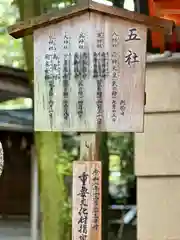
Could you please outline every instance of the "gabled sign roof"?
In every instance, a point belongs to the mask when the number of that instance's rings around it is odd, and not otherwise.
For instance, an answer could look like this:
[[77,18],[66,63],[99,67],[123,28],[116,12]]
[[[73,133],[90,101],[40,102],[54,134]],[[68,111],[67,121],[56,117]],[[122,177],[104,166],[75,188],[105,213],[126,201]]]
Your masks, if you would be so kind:
[[45,27],[51,24],[55,24],[69,18],[89,12],[98,12],[99,14],[108,15],[112,17],[120,18],[128,21],[132,21],[141,24],[145,25],[149,28],[154,29],[159,31],[163,30],[165,34],[171,34],[174,26],[174,22],[172,21],[156,17],[152,17],[123,9],[115,7],[108,6],[91,1],[84,0],[83,3],[81,3],[68,7],[62,9],[48,14],[43,14],[40,16],[32,18],[23,22],[19,22],[16,24],[9,27],[8,30],[9,34],[15,38],[20,38],[32,34],[34,30]]

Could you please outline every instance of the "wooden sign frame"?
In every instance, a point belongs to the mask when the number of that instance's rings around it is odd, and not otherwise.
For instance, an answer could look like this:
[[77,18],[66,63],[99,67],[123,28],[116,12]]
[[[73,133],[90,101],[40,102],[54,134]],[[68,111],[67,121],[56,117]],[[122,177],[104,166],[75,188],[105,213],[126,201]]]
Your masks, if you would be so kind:
[[126,10],[115,7],[108,6],[92,1],[82,0],[75,5],[64,8],[58,11],[53,12],[36,17],[30,19],[23,22],[22,21],[8,27],[9,34],[15,38],[20,38],[32,34],[34,30],[53,24],[60,22],[65,19],[70,18],[82,14],[86,12],[97,12],[114,17],[118,17],[122,19],[145,25],[146,26],[151,29],[164,32],[164,34],[169,34],[170,36],[175,25],[173,21],[160,18],[153,16],[149,16]]
[[34,69],[35,131],[60,131],[65,132],[69,131],[84,132],[142,132],[144,124],[144,98],[147,30],[146,26],[126,21],[118,18],[114,18],[94,12],[89,12],[63,21],[41,29],[37,29],[34,33]]

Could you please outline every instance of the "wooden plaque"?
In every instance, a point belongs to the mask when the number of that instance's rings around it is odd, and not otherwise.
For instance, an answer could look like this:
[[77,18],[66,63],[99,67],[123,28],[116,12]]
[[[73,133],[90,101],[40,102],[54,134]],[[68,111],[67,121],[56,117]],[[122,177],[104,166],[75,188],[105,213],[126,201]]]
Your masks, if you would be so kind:
[[146,26],[136,23],[91,12],[65,20],[59,23],[35,30],[34,35],[34,67],[35,71],[34,78],[35,108],[35,131],[67,131],[90,132],[102,131],[115,132],[143,132],[144,110],[144,93],[146,49],[146,40],[147,30]]
[[77,161],[73,163],[73,206],[72,229],[72,240],[101,240],[101,161]]

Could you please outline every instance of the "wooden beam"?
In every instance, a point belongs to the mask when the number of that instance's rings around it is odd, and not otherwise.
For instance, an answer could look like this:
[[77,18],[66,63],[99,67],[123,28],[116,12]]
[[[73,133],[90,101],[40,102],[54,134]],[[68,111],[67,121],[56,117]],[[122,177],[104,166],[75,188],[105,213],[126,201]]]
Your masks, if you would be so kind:
[[81,3],[77,4],[73,6],[67,7],[55,12],[42,15],[16,24],[9,27],[8,30],[9,34],[16,38],[20,38],[26,35],[32,34],[34,30],[48,26],[48,25],[57,23],[65,19],[73,17],[84,13],[88,11],[99,12],[99,13],[108,15],[112,17],[117,17],[128,21],[132,21],[141,24],[145,25],[149,28],[159,30],[164,29],[165,34],[171,34],[173,28],[175,24],[173,21],[169,20],[162,19],[157,17],[152,17],[134,12],[119,8],[115,7],[107,6],[106,5],[97,3],[92,1],[90,2],[86,0]]
[[[101,210],[102,202],[102,195],[101,185],[102,181],[101,176],[101,163],[99,160],[99,133],[81,133],[81,148],[80,161],[74,161],[73,164],[73,208],[72,221],[72,239],[79,239],[85,236],[87,240],[101,240],[102,231],[102,208]],[[82,221],[83,217],[87,219]]]

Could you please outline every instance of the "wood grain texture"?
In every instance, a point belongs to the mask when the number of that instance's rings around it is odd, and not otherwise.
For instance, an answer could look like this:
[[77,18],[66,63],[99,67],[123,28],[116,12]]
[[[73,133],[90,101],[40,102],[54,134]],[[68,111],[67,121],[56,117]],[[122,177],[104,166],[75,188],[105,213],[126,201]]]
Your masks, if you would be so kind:
[[80,158],[81,160],[90,161],[98,160],[100,159],[96,159],[97,145],[97,135],[94,133],[83,133],[81,134],[80,143]]
[[86,161],[100,161],[99,157],[100,141],[101,137],[100,133],[81,133],[80,144],[80,159]]
[[171,34],[173,28],[175,24],[173,21],[160,18],[152,16],[145,15],[119,8],[108,6],[91,1],[86,0],[82,1],[80,0],[78,4],[50,13],[46,14],[27,20],[23,22],[19,22],[13,25],[8,27],[8,31],[10,35],[11,35],[15,38],[20,38],[24,36],[32,34],[36,29],[45,27],[51,24],[54,24],[60,22],[65,19],[73,17],[78,15],[78,16],[85,12],[96,12],[111,16],[112,17],[118,17],[121,19],[127,20],[136,23],[145,25],[149,28],[157,30],[164,29],[164,33]]
[[101,181],[101,161],[78,161],[73,163],[73,206],[72,229],[72,239],[75,240],[79,239],[96,240],[101,240]]
[[[145,73],[146,39],[147,30],[145,26],[93,13],[88,13],[65,21],[64,22],[41,29],[36,30],[34,34],[34,77],[35,113],[35,131],[68,131],[91,132],[101,131],[118,132],[143,132],[144,104],[144,83]],[[133,38],[137,32],[138,40],[126,41],[133,28]]]

